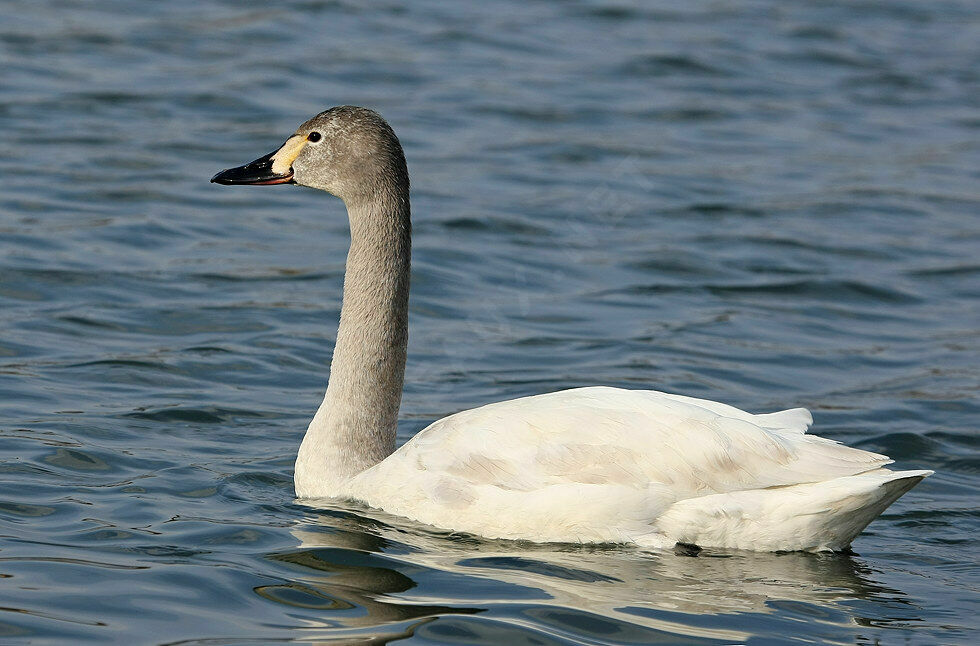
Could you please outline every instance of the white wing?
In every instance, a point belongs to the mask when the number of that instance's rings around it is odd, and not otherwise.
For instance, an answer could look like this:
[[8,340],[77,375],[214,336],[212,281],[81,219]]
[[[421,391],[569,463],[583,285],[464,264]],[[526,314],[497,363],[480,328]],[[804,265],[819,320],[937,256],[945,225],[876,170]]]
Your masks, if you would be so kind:
[[873,471],[890,462],[886,457],[803,433],[812,418],[804,408],[756,416],[720,403],[651,391],[635,391],[604,387],[589,387],[506,401],[458,413],[431,424],[384,461],[355,477],[345,493],[374,506],[431,524],[492,537],[587,541],[628,540],[649,531],[653,520],[677,501],[716,494],[817,482]]

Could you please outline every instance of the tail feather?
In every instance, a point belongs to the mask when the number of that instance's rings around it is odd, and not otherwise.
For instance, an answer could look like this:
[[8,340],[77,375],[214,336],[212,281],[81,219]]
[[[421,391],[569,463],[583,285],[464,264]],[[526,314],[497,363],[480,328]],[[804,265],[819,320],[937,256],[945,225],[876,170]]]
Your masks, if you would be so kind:
[[844,549],[876,518],[888,507],[900,497],[933,472],[928,470],[903,471],[897,472],[882,469],[851,478],[863,480],[855,483],[857,491],[845,500],[841,510],[829,516],[824,523],[824,540],[826,544],[820,549],[839,550]]
[[779,551],[834,551],[846,549],[868,524],[897,499],[933,472],[924,470],[894,472],[883,468],[862,474],[842,477],[823,482],[712,495],[684,500],[674,504],[655,521],[655,531],[662,543],[664,536],[676,542],[711,547]]

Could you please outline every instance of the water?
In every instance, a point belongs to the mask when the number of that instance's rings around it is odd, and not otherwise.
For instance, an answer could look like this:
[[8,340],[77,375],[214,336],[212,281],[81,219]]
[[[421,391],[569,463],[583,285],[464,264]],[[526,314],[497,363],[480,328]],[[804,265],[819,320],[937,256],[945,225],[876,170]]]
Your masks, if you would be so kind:
[[[824,643],[971,644],[977,629],[980,341],[980,116],[980,12],[973,2],[546,2],[382,4],[319,1],[134,3],[7,0],[0,13],[0,644],[215,644],[410,640],[420,644]],[[339,306],[347,233],[342,204],[314,191],[290,187],[224,189],[206,181],[217,171],[269,152],[308,115],[340,102],[373,106],[389,119],[405,144],[414,186],[415,241],[410,358],[399,439],[403,441],[434,419],[484,402],[588,384],[649,387],[718,399],[756,411],[808,405],[820,434],[894,457],[898,467],[937,470],[856,539],[853,556],[720,552],[645,554],[628,548],[521,545],[453,535],[361,508],[315,509],[293,501],[292,457],[324,387]]]

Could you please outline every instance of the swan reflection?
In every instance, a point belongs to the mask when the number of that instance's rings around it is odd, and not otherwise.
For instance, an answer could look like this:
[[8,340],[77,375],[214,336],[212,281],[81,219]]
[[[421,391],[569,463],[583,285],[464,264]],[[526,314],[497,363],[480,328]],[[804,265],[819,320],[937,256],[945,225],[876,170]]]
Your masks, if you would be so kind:
[[[352,514],[349,506],[322,504],[321,511],[291,531],[300,543],[296,550],[274,554],[269,557],[304,573],[304,583],[291,586],[268,586],[255,592],[282,602],[324,609],[334,625],[352,628],[404,622],[407,635],[422,621],[442,614],[471,614],[520,599],[535,606],[521,618],[539,625],[554,622],[567,631],[568,612],[590,615],[584,621],[594,629],[609,620],[634,627],[698,637],[743,641],[752,633],[721,627],[733,622],[704,622],[704,616],[775,612],[787,604],[808,604],[807,612],[821,615],[825,621],[855,625],[861,622],[840,602],[883,595],[894,601],[901,600],[901,593],[874,582],[870,571],[849,555],[839,554],[674,551],[648,552],[629,547],[534,544],[489,540],[443,532],[365,507]],[[473,576],[487,584],[473,585]]]

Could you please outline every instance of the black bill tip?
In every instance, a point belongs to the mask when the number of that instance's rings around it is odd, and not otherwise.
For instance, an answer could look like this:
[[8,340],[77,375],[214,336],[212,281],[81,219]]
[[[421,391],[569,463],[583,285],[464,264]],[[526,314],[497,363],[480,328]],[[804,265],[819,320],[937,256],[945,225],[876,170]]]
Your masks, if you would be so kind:
[[284,174],[275,173],[272,169],[274,152],[242,166],[223,170],[211,178],[210,182],[226,185],[265,185],[289,183],[294,183],[292,170]]

